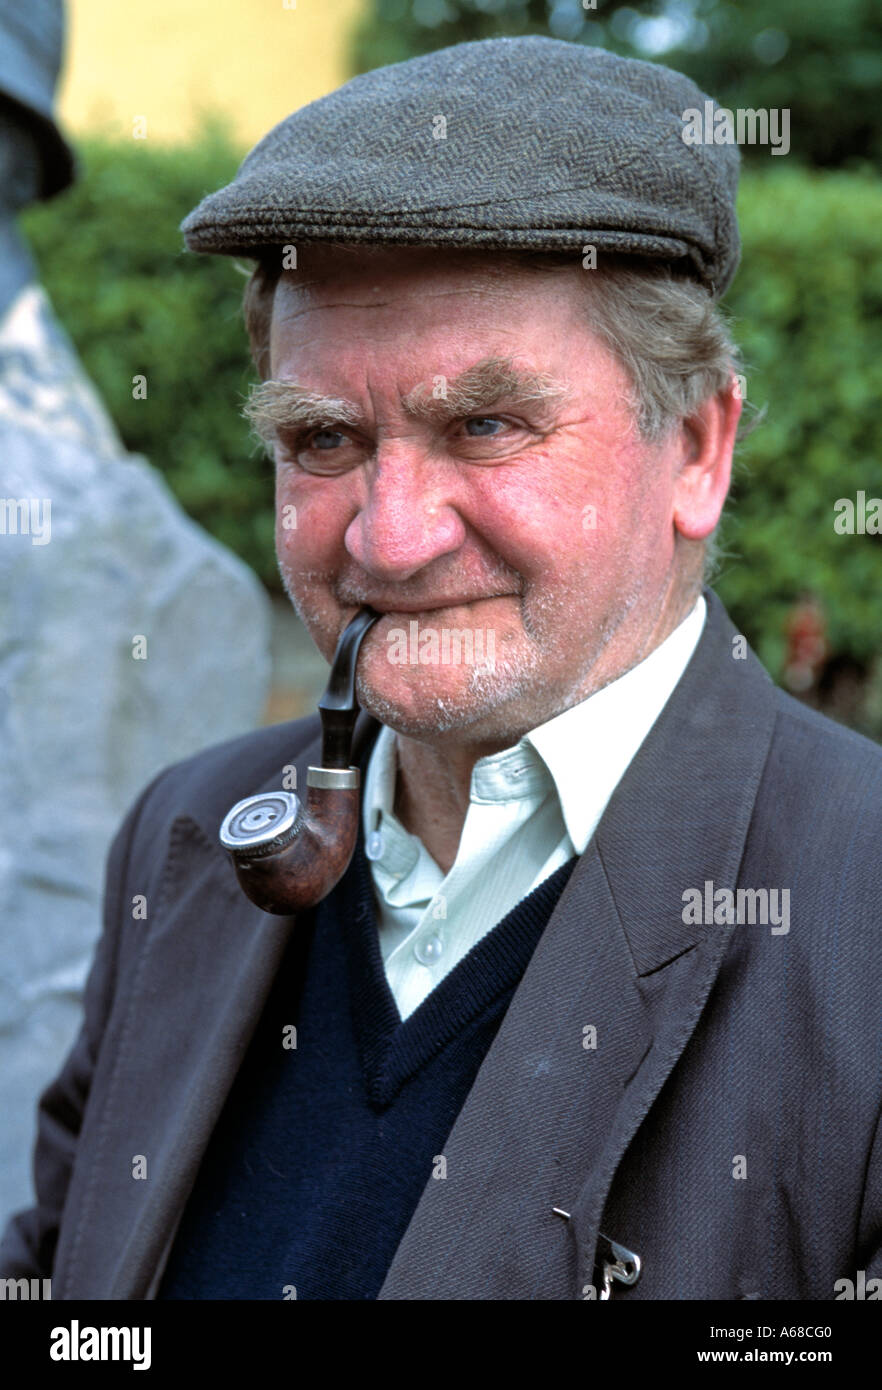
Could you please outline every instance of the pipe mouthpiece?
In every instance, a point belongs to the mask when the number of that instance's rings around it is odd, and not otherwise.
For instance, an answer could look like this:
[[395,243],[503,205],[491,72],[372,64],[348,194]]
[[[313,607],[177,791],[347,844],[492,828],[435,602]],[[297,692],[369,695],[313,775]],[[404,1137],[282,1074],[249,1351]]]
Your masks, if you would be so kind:
[[356,667],[361,645],[368,631],[381,615],[365,605],[352,619],[339,638],[332,664],[327,688],[318,703],[323,732],[322,767],[330,769],[348,768],[351,757],[351,740],[359,708],[355,693]]

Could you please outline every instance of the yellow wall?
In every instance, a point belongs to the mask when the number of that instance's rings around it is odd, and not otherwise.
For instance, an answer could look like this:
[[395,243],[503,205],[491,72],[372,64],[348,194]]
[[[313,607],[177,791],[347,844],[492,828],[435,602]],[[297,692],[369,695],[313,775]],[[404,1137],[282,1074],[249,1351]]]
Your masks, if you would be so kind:
[[339,86],[348,77],[347,44],[352,27],[363,8],[365,0],[293,0],[247,0],[68,0],[68,43],[59,97],[59,114],[64,127],[73,137],[98,129],[131,136],[135,116],[147,117],[147,137],[166,142],[188,139],[204,110],[226,113],[233,135],[247,148],[293,110]]

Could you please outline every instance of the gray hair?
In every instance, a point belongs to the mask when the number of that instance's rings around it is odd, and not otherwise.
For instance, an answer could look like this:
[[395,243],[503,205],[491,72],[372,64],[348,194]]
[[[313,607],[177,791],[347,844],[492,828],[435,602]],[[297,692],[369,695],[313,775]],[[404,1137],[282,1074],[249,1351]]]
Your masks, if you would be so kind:
[[[704,286],[666,263],[624,255],[604,257],[595,271],[585,271],[587,324],[603,341],[624,368],[632,384],[631,410],[640,434],[648,442],[661,442],[682,421],[694,413],[705,400],[729,389],[733,378],[741,375],[741,358],[725,317]],[[564,263],[557,252],[552,257],[532,256],[528,260],[537,269]]]

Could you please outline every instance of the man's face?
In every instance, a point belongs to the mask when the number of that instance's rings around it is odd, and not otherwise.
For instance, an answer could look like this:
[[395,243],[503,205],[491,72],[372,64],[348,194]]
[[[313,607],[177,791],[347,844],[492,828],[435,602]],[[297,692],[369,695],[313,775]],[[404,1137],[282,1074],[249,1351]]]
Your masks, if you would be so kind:
[[[271,328],[271,378],[290,385],[290,422],[276,434],[277,551],[284,584],[318,648],[330,659],[341,630],[365,602],[384,614],[366,638],[359,662],[359,699],[370,713],[398,731],[419,738],[447,737],[503,747],[640,661],[676,586],[674,504],[682,444],[646,445],[633,428],[625,372],[590,331],[582,267],[543,272],[494,264],[494,256],[405,249],[362,254],[315,249],[303,271],[283,274],[276,291]],[[456,659],[404,662],[391,634],[471,628],[491,662],[486,669]]]

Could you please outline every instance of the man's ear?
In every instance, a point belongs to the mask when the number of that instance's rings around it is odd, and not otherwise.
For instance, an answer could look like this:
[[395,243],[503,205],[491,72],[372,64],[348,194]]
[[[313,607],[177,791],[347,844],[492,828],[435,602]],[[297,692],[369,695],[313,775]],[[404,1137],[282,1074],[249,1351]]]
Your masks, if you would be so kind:
[[734,374],[725,390],[707,399],[694,414],[683,421],[681,433],[682,461],[674,486],[673,520],[676,530],[686,539],[703,540],[717,527],[729,488],[736,431],[742,408],[741,394]]

